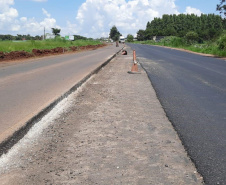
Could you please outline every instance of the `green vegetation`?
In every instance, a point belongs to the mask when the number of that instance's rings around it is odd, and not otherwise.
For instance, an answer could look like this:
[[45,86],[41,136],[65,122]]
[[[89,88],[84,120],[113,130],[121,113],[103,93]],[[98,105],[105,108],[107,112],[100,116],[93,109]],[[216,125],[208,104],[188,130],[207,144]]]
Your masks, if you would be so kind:
[[13,36],[8,34],[9,35],[0,35],[0,41],[3,40],[3,41],[6,40],[40,40],[43,38],[40,36],[36,35],[35,37],[28,34],[29,35],[23,35],[17,34],[17,36]]
[[226,27],[225,19],[224,21],[221,16],[212,14],[203,14],[199,16],[192,14],[181,14],[177,15],[173,14],[175,15],[163,15],[162,18],[154,18],[154,20],[150,22],[148,22],[146,26],[146,30],[139,30],[137,33],[137,38],[139,41],[152,39],[153,36],[174,36],[183,37],[189,32],[193,32],[197,33],[199,38],[199,42],[201,42],[205,40],[211,40],[219,36]]
[[[190,15],[180,14],[178,15],[163,15],[162,18],[155,18],[152,22],[148,22],[145,30],[139,30],[137,33],[137,37],[138,43],[147,44],[167,46],[171,47],[182,48],[196,52],[216,55],[219,56],[226,56],[226,20],[221,17],[222,16],[211,14],[203,14],[199,16],[192,14]],[[152,40],[156,37],[157,38],[161,36],[165,37],[159,41],[156,38],[156,41]]]
[[92,38],[88,38],[83,36],[78,35],[74,35],[74,39],[77,40],[92,40]]
[[134,36],[132,34],[128,34],[127,37],[127,42],[133,42],[134,38]]
[[0,41],[0,52],[22,51],[24,51],[30,52],[34,49],[41,49],[39,50],[46,49],[51,49],[55,48],[60,47],[68,48],[72,46],[79,46],[96,45],[103,44],[99,41],[91,40],[85,40],[67,41],[66,40],[59,38],[55,38],[57,39],[42,40],[44,41],[38,40],[20,41],[19,42],[11,41]]
[[[22,35],[18,34],[15,36],[11,35],[7,34],[9,35],[0,35],[0,41],[7,41],[11,40],[15,41],[16,39],[16,41],[29,40],[42,40],[43,38],[43,36],[35,35],[37,36],[32,36],[28,34],[26,35]],[[92,38],[87,38],[83,36],[78,35],[74,35],[74,39],[77,40],[92,40]],[[57,32],[60,31],[59,29]],[[53,34],[55,35],[54,32]]]
[[158,42],[156,42],[152,40],[140,41],[136,41],[135,43],[145,44],[154,45],[165,46],[177,48],[181,48],[195,52],[201,53],[210,54],[223,57],[224,56],[226,56],[226,34],[223,34],[220,38],[215,41],[206,41],[201,44],[194,42],[191,45],[189,41],[188,43],[186,37],[181,38],[179,37],[173,36],[169,36],[162,39]]
[[220,13],[225,15],[226,17],[226,4],[225,0],[220,0],[220,2],[221,3],[217,4],[217,11],[221,12]]
[[61,29],[53,28],[52,29],[52,33],[56,36],[60,36],[60,33]]
[[114,41],[119,41],[120,35],[121,35],[116,26],[113,26],[110,31],[109,37]]

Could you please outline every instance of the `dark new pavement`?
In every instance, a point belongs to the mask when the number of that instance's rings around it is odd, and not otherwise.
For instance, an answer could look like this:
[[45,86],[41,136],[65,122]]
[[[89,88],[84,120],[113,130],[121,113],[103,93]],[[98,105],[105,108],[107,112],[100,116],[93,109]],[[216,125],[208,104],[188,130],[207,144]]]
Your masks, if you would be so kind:
[[203,176],[206,184],[226,184],[226,61],[219,59],[171,49],[153,46],[133,44],[129,44],[132,48],[136,50],[138,59],[147,72],[159,99],[167,115],[177,131],[188,153],[197,166],[198,170]]

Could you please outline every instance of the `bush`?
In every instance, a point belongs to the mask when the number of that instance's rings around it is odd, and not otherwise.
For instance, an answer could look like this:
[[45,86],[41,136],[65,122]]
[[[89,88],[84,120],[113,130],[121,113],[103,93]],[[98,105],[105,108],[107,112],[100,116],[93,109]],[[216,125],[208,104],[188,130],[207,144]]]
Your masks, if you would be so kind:
[[184,44],[184,39],[179,37],[173,37],[171,41],[172,46],[177,47],[185,45]]
[[184,45],[184,39],[179,37],[173,36],[168,36],[170,37],[166,37],[160,40],[160,44],[166,46],[179,47]]
[[226,50],[226,34],[225,34],[223,35],[219,38],[219,39],[217,43],[218,44],[218,48],[222,50]]
[[195,32],[192,31],[188,32],[185,36],[185,38],[187,42],[187,44],[191,44],[189,45],[196,43],[194,42],[198,42],[199,38],[198,34]]

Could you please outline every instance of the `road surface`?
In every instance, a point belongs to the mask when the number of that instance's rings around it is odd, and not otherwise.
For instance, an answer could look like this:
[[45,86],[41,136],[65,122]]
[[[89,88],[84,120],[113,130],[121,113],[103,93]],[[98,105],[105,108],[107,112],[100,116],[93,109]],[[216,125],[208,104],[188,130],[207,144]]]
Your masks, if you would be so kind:
[[128,56],[118,55],[96,75],[85,83],[80,89],[71,94],[56,105],[42,120],[35,124],[23,138],[15,145],[11,149],[6,155],[2,155],[0,159],[0,185],[58,184],[75,185],[92,185],[96,184],[103,185],[110,185],[114,184],[131,185],[135,184],[146,185],[202,185],[202,179],[191,162],[188,158],[184,149],[171,124],[167,118],[159,102],[147,76],[144,70],[140,70],[138,75],[127,74],[131,67],[133,53],[127,46]]
[[95,69],[116,53],[123,46],[117,47],[113,45],[99,49],[73,54],[68,54],[37,59],[27,60],[23,62],[14,62],[13,65],[0,66],[0,138],[0,142],[2,141],[14,132],[35,115],[52,102],[69,90],[73,86]]
[[167,115],[174,126],[191,158],[195,163],[199,171],[204,178],[206,184],[226,184],[226,99],[226,62],[222,59],[213,58],[176,50],[154,46],[129,44],[137,53],[138,59],[147,72],[159,99]]

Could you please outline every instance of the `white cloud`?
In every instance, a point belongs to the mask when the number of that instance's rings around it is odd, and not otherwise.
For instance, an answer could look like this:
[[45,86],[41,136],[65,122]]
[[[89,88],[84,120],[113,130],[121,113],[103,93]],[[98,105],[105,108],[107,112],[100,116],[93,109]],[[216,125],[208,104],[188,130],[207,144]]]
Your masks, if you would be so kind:
[[39,22],[34,19],[36,18],[30,18],[32,19],[27,19],[27,20],[23,22],[22,21],[20,22],[21,28],[20,26],[21,30],[20,32],[24,33],[24,34],[28,33],[34,35],[38,34],[39,35],[43,33],[44,27],[47,31],[51,32],[51,28],[56,27],[57,27],[56,24],[56,20],[52,18],[45,18],[43,21]]
[[17,10],[9,6],[12,6],[14,4],[14,0],[1,0],[0,3],[0,21],[3,22],[10,21],[18,16],[18,14]]
[[43,14],[50,18],[51,16],[51,14],[50,14],[43,8],[42,7]]
[[43,8],[42,7],[42,11],[46,18],[40,22],[36,21],[36,19],[35,18],[31,18],[29,19],[25,17],[22,17],[20,20],[21,29],[26,31],[29,30],[28,34],[29,33],[33,35],[35,34],[39,34],[39,35],[43,33],[44,28],[45,28],[47,32],[51,32],[51,28],[56,28],[54,27],[60,28],[56,23],[56,19],[50,17],[52,16],[48,13],[48,11]]
[[66,22],[66,27],[62,27],[61,31],[61,35],[66,35],[70,34],[71,35],[75,35],[79,34],[79,28],[77,24],[74,24],[69,21]]
[[199,9],[193,8],[189,6],[185,8],[187,9],[186,10],[185,14],[194,14],[200,16],[202,13]]
[[[39,35],[43,34],[44,26],[47,32],[51,32],[51,28],[56,27],[61,29],[61,35],[74,34],[84,35],[83,36],[96,38],[104,36],[105,37],[109,35],[109,31],[114,24],[124,36],[131,34],[135,35],[139,29],[145,29],[147,22],[152,20],[156,17],[160,17],[164,14],[179,14],[175,2],[177,0],[86,0],[79,8],[74,21],[66,21],[66,25],[63,27],[58,26],[55,18],[51,17],[51,14],[45,9],[43,8],[39,11],[46,17],[38,22],[36,18],[28,17],[19,17],[19,13],[14,7],[14,0],[0,0],[0,29],[2,34],[24,34]],[[201,15],[201,11],[188,6],[185,13]],[[30,1],[43,2],[48,0],[32,0]]]
[[86,2],[81,5],[78,11],[76,18],[76,27],[78,28],[78,32],[88,37],[93,37],[108,36],[111,26],[115,25],[122,34],[126,36],[130,33],[130,34],[134,34],[140,29],[145,29],[147,22],[153,20],[154,17],[160,17],[164,14],[179,14],[175,4],[175,0],[132,0],[128,1],[122,0],[86,0]]
[[14,20],[19,16],[17,15],[19,15],[17,10],[16,9],[11,7],[13,4],[14,6],[14,0],[1,0],[0,3],[0,29],[3,30],[18,30],[18,26],[17,21]]
[[12,24],[11,29],[13,31],[19,31],[20,29],[20,25],[15,25],[17,24],[13,25]]
[[51,28],[56,27],[60,28],[57,26],[56,21],[53,17],[52,19],[51,16],[43,7],[42,11],[46,18],[39,22],[34,18],[32,18],[22,17],[18,18],[19,14],[17,10],[11,6],[15,5],[14,4],[14,0],[0,0],[0,30],[1,30],[3,34],[23,34],[40,35],[43,33],[44,27],[45,27],[47,31],[51,32]]
[[0,12],[3,12],[8,10],[10,8],[8,7],[14,4],[14,0],[1,0],[0,3]]
[[20,21],[25,22],[27,21],[27,17],[22,17],[21,16]]
[[0,15],[0,21],[3,23],[11,22],[12,20],[18,16],[18,13],[16,9],[12,8],[8,8],[8,10],[4,12],[3,11]]

